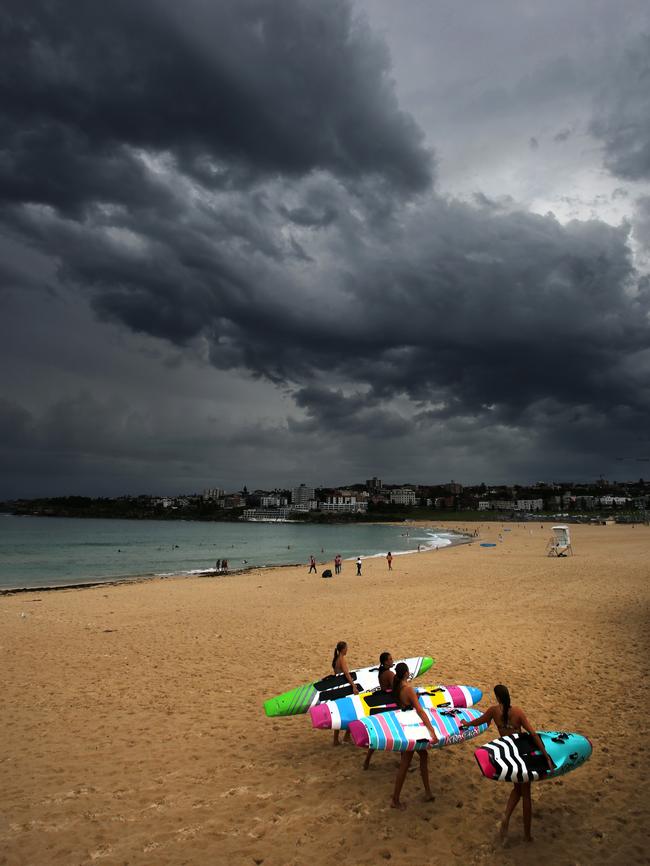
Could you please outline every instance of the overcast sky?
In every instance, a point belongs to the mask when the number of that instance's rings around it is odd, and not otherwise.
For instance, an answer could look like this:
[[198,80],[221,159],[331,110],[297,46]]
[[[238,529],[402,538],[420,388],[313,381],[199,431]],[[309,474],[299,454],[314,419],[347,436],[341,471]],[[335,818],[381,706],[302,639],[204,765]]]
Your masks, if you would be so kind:
[[207,487],[273,487],[302,482],[338,484],[377,475],[388,481],[490,483],[650,476],[650,19],[647,3],[634,0],[463,0],[229,0],[4,0],[0,25],[0,496],[190,492]]

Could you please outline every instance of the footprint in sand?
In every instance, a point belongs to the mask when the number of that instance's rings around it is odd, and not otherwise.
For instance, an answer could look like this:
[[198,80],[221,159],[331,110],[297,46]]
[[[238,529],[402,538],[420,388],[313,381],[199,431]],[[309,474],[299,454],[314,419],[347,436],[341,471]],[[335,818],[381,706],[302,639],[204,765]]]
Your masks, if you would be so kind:
[[111,855],[113,850],[111,846],[107,845],[106,846],[102,846],[95,851],[90,853],[90,859],[93,861],[106,857]]
[[232,788],[224,792],[220,796],[223,798],[247,793],[250,787],[247,786],[242,786],[238,787]]

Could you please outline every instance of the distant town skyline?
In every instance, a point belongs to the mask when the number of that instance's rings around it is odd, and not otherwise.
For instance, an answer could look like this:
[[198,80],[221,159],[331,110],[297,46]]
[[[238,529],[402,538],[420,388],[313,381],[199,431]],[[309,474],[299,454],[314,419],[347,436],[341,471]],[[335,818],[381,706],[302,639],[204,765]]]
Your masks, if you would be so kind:
[[457,479],[461,484],[577,480],[642,472],[650,456],[650,98],[646,72],[650,47],[650,12],[642,0],[570,0],[395,4],[394,0],[250,0],[246,2],[33,0],[4,9],[0,41],[0,126],[0,366],[0,499],[73,494],[114,496],[151,490],[179,493],[208,486],[327,484],[347,478]]

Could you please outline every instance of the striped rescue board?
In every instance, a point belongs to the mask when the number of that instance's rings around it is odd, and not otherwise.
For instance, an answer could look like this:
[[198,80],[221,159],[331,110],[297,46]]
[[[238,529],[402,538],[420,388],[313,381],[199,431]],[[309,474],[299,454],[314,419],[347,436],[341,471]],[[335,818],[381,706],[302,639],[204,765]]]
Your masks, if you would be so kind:
[[[325,701],[309,709],[313,727],[321,729],[347,730],[350,722],[397,709],[390,692],[377,690],[341,698],[335,701]],[[427,709],[467,708],[473,706],[481,700],[483,692],[474,686],[454,685],[420,686],[415,688],[420,704]]]
[[554,769],[550,770],[545,756],[538,748],[530,734],[526,733],[516,733],[498,738],[478,748],[475,752],[475,757],[481,771],[486,778],[514,783],[526,783],[561,776],[579,767],[591,756],[593,749],[591,741],[586,737],[577,733],[554,731],[539,731],[537,732],[554,764]]
[[432,741],[428,730],[415,710],[390,711],[351,722],[348,727],[353,741],[359,747],[388,751],[408,751],[439,748],[473,739],[487,729],[487,724],[460,729],[460,722],[472,722],[481,715],[481,710],[452,708],[425,710],[438,737],[437,744]]
[[[332,674],[316,682],[300,686],[264,702],[265,715],[273,717],[304,714],[313,706],[328,700],[337,700],[352,694],[353,689],[343,674]],[[361,693],[377,687],[379,667],[374,666],[350,671],[350,675]],[[408,666],[412,678],[422,675],[431,668],[435,660],[430,657],[414,657],[395,661],[394,666],[404,661]]]

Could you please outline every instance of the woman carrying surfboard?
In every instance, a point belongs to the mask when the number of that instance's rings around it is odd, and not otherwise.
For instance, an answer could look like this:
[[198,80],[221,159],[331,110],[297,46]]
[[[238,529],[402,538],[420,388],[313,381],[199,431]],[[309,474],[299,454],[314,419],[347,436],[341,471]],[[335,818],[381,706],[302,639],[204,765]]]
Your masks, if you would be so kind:
[[[431,735],[431,739],[434,744],[438,742],[438,738],[425,711],[421,706],[414,688],[408,683],[409,673],[408,666],[404,663],[400,663],[396,666],[392,689],[393,699],[400,710],[414,709]],[[399,798],[413,755],[413,751],[403,751],[391,801],[391,807],[403,810],[406,806],[401,803]],[[434,799],[430,787],[428,765],[428,750],[418,750],[418,756],[420,760],[420,772],[425,793],[426,799],[430,801]]]
[[[346,658],[348,647],[347,642],[343,641],[339,641],[335,647],[332,665],[335,674],[340,675],[342,674],[352,687],[352,691],[354,695],[358,694],[359,690],[350,673]],[[339,730],[334,730],[333,745],[339,746]],[[350,733],[346,730],[344,738],[345,742],[350,740]]]
[[[378,679],[380,691],[386,693],[391,693],[395,676],[395,672],[392,669],[394,663],[391,652],[385,651],[380,654],[379,660]],[[368,770],[374,750],[369,748],[363,765],[363,770]]]
[[[542,741],[530,724],[523,710],[519,707],[511,705],[510,695],[506,686],[499,684],[494,687],[494,694],[499,704],[490,707],[478,718],[471,722],[462,722],[460,728],[477,726],[483,723],[490,724],[494,721],[500,735],[505,736],[525,730],[531,737],[537,747],[546,758],[550,770],[554,769],[553,761],[547,752]],[[525,783],[515,783],[506,806],[505,814],[501,824],[500,833],[501,840],[504,841],[507,835],[510,817],[520,799],[522,799],[525,840],[532,843],[531,828],[532,813],[531,790],[531,782]]]

